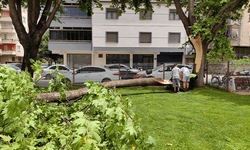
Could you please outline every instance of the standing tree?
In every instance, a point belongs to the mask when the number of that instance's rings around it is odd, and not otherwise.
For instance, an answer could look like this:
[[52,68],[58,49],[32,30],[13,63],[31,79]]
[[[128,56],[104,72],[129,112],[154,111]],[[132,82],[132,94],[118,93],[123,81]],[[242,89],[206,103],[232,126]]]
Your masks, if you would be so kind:
[[49,31],[46,31],[42,37],[41,43],[40,43],[37,55],[37,60],[40,60],[41,61],[45,59],[47,61],[52,61],[53,59],[54,63],[58,63],[58,60],[60,60],[64,57],[61,55],[57,54],[53,54],[52,51],[48,50],[49,35]]
[[[234,55],[234,53],[230,47],[230,42],[228,38],[222,34],[227,30],[227,19],[238,20],[242,17],[242,10],[248,7],[249,0],[211,0],[207,1],[201,0],[168,0],[168,7],[173,2],[174,2],[177,12],[184,26],[186,33],[189,37],[189,41],[195,49],[196,56],[195,57],[195,71],[198,76],[198,83],[197,81],[198,86],[204,86],[203,76],[206,57],[209,43],[214,40],[213,48],[211,53],[215,54],[224,55],[221,57],[225,59],[228,58],[232,58]],[[182,9],[185,8],[186,12]]]
[[[9,5],[10,15],[11,19],[16,31],[19,38],[19,40],[22,45],[24,49],[24,56],[22,65],[21,69],[24,70],[27,66],[29,71],[32,76],[33,76],[33,71],[31,67],[31,64],[30,59],[37,60],[37,55],[40,43],[43,35],[50,25],[53,19],[57,19],[55,17],[56,12],[59,10],[62,0],[1,0],[2,7],[3,7],[8,4]],[[28,9],[28,33],[26,30],[23,24],[22,19],[22,7],[27,7]]]

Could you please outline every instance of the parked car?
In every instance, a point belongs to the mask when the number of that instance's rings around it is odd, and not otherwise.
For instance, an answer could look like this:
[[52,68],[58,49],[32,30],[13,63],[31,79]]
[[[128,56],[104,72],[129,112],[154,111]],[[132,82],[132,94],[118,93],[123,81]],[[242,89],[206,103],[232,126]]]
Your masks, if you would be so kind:
[[[55,75],[53,74],[55,71],[55,70],[57,67],[58,66],[58,73],[66,74],[69,73],[67,74],[71,74],[73,73],[73,69],[70,67],[65,65],[53,65],[51,66],[50,66],[46,68],[43,69],[41,75],[41,76],[47,78],[45,79],[50,79],[54,77]],[[52,70],[52,74],[50,72],[50,70]]]
[[[85,66],[81,68],[76,70],[75,79],[75,83],[78,84],[82,84],[87,80],[99,82],[105,82],[113,80],[119,80],[119,75],[118,77],[117,71],[113,71],[107,68],[98,66]],[[73,74],[64,74],[67,80],[73,83]]]
[[22,64],[20,63],[7,63],[14,66],[15,66],[19,68],[21,68]]
[[47,63],[42,63],[41,66],[42,69],[49,67],[49,64]]
[[[14,65],[10,64],[6,64],[7,66],[13,69],[18,73],[21,73],[21,69],[18,67]],[[5,64],[0,64],[1,66]]]
[[[152,77],[159,78],[163,78],[163,65],[161,65],[157,67],[156,68],[144,71],[138,72],[136,76],[133,78],[145,78]],[[172,70],[174,66],[174,64],[165,64],[165,75],[164,79],[168,80],[172,78],[171,77]],[[179,64],[178,63],[178,67],[181,68],[183,66],[187,67],[189,70],[191,74],[193,70],[193,65]]]
[[[120,64],[120,75],[121,79],[133,79],[134,76],[139,72],[140,72],[140,70],[133,68],[130,67],[123,64]],[[119,72],[119,64],[107,64],[105,65],[103,66],[110,69],[110,70]]]

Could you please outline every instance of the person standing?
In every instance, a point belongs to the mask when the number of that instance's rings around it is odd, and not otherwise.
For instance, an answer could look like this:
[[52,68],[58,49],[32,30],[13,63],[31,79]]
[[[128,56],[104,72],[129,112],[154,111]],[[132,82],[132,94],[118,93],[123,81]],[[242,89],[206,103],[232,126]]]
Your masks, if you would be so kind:
[[184,68],[183,66],[180,70],[181,74],[181,78],[183,82],[183,85],[184,91],[188,91],[189,89],[190,76],[190,72],[188,68],[184,66]]
[[[180,69],[179,69],[177,64],[174,64],[174,68],[172,70],[172,75],[171,73],[173,85],[174,91],[174,93],[180,93],[180,80],[179,82],[180,76],[179,75]],[[177,92],[176,90],[176,85],[178,88]]]

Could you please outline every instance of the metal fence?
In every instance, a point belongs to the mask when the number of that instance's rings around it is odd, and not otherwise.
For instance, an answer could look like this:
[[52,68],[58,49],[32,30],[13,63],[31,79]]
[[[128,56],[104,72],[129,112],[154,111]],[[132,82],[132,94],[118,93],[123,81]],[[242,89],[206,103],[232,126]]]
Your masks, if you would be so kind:
[[205,66],[205,75],[204,73],[205,78],[205,82],[208,84],[210,84],[217,87],[224,88],[231,91],[249,91],[250,87],[250,64],[238,65],[234,64],[236,63],[231,62],[227,61],[229,62],[217,63],[207,63]]

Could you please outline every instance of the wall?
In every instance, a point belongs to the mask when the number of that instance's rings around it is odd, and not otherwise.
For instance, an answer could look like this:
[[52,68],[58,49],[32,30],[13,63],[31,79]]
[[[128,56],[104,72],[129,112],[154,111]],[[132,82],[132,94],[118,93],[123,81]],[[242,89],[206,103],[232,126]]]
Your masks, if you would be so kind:
[[[159,6],[154,5],[154,11],[155,11],[152,15],[152,20],[139,20],[139,13],[135,14],[133,10],[126,10],[126,13],[122,14],[118,19],[106,19],[106,8],[109,8],[110,3],[103,3],[104,10],[102,11],[98,8],[93,8],[94,14],[92,17],[92,21],[93,29],[92,27],[93,41],[93,47],[173,47],[177,48],[182,46],[182,43],[186,42],[186,33],[180,20],[169,20],[169,9],[164,6],[157,7]],[[114,31],[118,32],[119,39],[119,43],[106,43],[106,31]],[[152,32],[152,43],[139,43],[139,32]],[[181,33],[181,42],[177,44],[168,43],[168,36],[169,32],[176,32]],[[170,9],[175,9],[175,7],[171,5]]]

